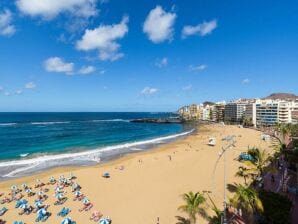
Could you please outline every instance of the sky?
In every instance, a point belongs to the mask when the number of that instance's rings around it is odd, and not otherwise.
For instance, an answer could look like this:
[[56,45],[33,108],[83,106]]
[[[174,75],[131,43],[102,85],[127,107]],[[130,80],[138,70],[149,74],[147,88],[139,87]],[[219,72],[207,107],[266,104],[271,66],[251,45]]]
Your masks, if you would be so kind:
[[264,0],[228,0],[224,1],[206,0],[180,0],[166,1],[124,0],[0,0],[0,112],[13,111],[20,112],[43,111],[89,111],[176,111],[180,106],[207,101],[227,101],[239,98],[248,98],[263,97],[275,92],[286,92],[298,94],[298,2],[289,0],[282,1]]

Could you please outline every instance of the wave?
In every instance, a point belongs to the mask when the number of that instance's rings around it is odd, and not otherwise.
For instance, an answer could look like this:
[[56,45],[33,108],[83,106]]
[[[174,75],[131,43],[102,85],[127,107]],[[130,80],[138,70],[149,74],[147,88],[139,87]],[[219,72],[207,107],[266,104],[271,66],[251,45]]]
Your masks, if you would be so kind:
[[104,120],[91,120],[91,122],[128,122],[131,120],[121,119],[108,119]]
[[20,154],[20,157],[26,157],[30,154],[28,153],[27,153]]
[[60,124],[67,124],[71,122],[69,121],[49,121],[47,122],[32,122],[29,124],[36,125],[45,125]]
[[[155,144],[180,137],[188,135],[194,131],[195,129],[177,134],[152,139],[117,145],[104,147],[86,151],[82,152],[64,153],[66,154],[48,155],[41,156],[34,158],[17,160],[2,162],[0,163],[0,167],[4,168],[15,167],[19,167],[6,174],[2,174],[3,177],[13,177],[17,174],[19,174],[32,168],[35,168],[40,165],[48,165],[52,162],[55,162],[60,165],[65,165],[66,162],[75,161],[87,161],[98,162],[100,161],[100,157],[104,152],[108,152],[115,151],[121,149],[131,149],[132,151],[136,151],[137,147],[142,145]],[[59,163],[56,161],[60,161]]]
[[0,126],[13,126],[17,125],[17,123],[0,123]]

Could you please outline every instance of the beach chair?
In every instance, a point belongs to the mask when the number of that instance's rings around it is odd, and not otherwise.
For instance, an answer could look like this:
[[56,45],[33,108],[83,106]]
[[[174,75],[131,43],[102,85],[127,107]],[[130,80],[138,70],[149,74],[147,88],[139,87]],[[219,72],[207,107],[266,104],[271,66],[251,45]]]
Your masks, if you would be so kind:
[[93,206],[93,204],[89,202],[90,203],[83,204],[83,207],[77,211],[81,212],[84,211],[89,211]]
[[67,200],[67,198],[65,197],[60,199],[58,197],[58,200],[53,204],[56,205],[60,205],[64,204]]
[[68,208],[63,207],[59,213],[56,215],[63,217],[67,216],[69,214],[71,210]]
[[6,222],[2,219],[0,219],[0,224],[5,224]]
[[7,211],[8,209],[5,207],[3,207],[0,211],[0,216],[4,215]]

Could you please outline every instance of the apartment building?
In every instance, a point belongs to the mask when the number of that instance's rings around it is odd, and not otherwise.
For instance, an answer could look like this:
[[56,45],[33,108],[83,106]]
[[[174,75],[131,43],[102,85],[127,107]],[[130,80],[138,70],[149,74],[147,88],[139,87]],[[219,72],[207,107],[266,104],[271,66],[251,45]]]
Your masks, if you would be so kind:
[[224,120],[227,122],[235,123],[239,123],[242,122],[246,106],[247,103],[243,102],[229,102],[231,103],[227,103],[225,106]]

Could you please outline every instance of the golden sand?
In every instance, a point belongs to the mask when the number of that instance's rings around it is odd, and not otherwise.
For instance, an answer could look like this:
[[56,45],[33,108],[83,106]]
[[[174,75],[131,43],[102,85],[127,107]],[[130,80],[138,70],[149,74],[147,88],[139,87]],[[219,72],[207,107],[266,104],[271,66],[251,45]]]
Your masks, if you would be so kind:
[[[93,167],[69,168],[61,168],[47,171],[33,176],[0,183],[0,192],[8,192],[9,186],[16,184],[26,183],[33,186],[37,178],[44,182],[48,182],[49,177],[53,175],[57,178],[63,173],[67,177],[71,171],[77,176],[77,181],[82,187],[82,192],[90,199],[94,206],[89,212],[78,212],[78,208],[82,207],[82,202],[72,201],[73,195],[71,189],[67,187],[67,195],[69,199],[64,205],[54,206],[54,186],[50,186],[49,198],[45,203],[50,205],[48,211],[53,214],[46,223],[55,224],[61,222],[62,218],[57,216],[58,211],[65,206],[72,210],[69,216],[79,224],[95,223],[89,220],[92,210],[99,210],[105,215],[110,216],[114,224],[156,224],[158,216],[161,224],[173,224],[177,222],[175,216],[187,216],[176,209],[183,203],[181,194],[191,191],[201,191],[205,190],[212,191],[211,195],[218,207],[222,208],[223,194],[223,158],[219,161],[214,176],[213,171],[222,148],[227,143],[220,140],[227,135],[236,135],[236,147],[228,151],[226,155],[227,161],[227,183],[244,182],[241,178],[234,177],[240,164],[237,160],[238,155],[243,151],[247,150],[248,146],[254,146],[271,151],[269,142],[261,141],[261,132],[249,129],[239,128],[235,126],[208,125],[200,128],[199,131],[185,138],[172,143],[163,145],[153,150],[131,154],[112,162]],[[13,223],[14,220],[23,221],[27,224],[33,224],[37,214],[18,216],[19,209],[14,208],[15,202],[2,205],[9,209],[5,215],[0,217],[6,220],[8,224]],[[210,136],[217,138],[217,145],[213,147],[207,145]],[[100,177],[105,172],[111,173],[111,178],[107,179]],[[199,216],[198,223],[209,223]],[[123,165],[124,170],[116,169]],[[32,203],[33,198],[29,201]]]

